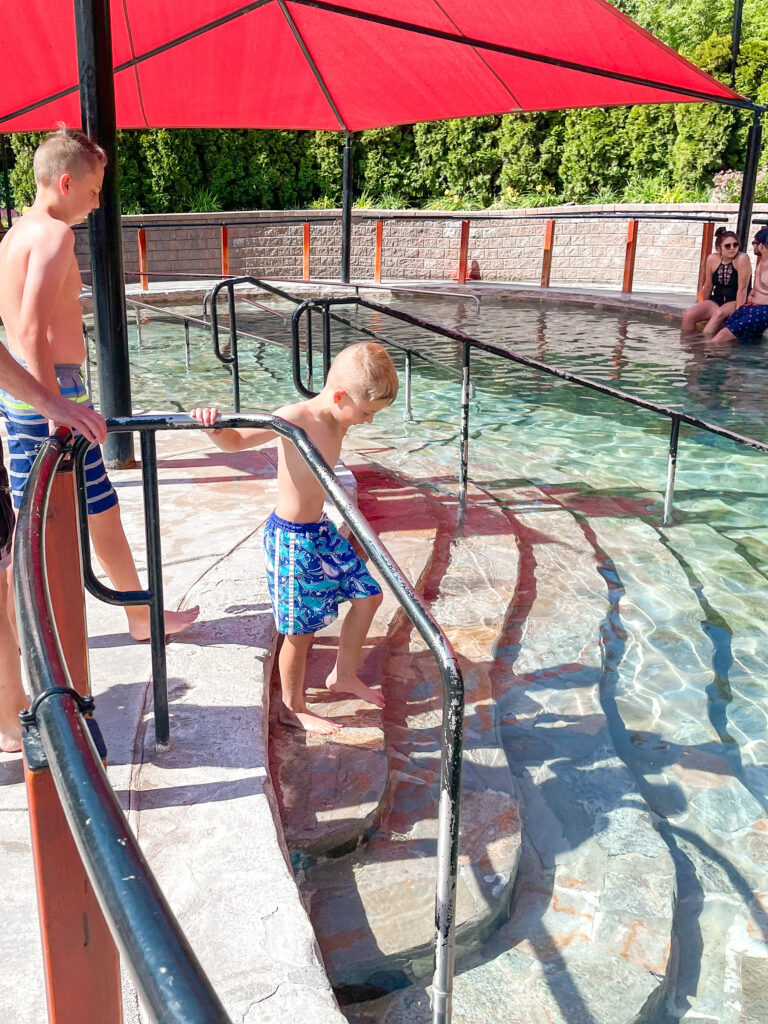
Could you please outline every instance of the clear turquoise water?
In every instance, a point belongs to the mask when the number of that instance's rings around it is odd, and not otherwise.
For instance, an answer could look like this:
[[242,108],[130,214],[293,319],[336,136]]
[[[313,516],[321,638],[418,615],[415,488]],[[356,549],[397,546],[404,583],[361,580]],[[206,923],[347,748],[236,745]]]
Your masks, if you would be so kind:
[[[681,344],[678,325],[666,319],[588,310],[486,301],[476,310],[473,302],[398,296],[393,305],[491,342],[762,440],[768,440],[768,356],[763,345],[712,353],[700,342]],[[523,464],[536,482],[555,483],[564,475],[578,487],[646,490],[657,496],[664,487],[669,420],[599,394],[479,353],[471,365],[476,389],[471,411],[471,466],[486,462],[517,473]],[[231,376],[214,358],[207,330],[193,326],[190,332],[190,368],[185,370],[182,324],[152,313],[142,327],[142,343],[139,347],[132,313],[129,320],[134,408],[186,410],[200,403],[232,409]],[[765,520],[767,491],[764,455],[692,428],[683,427],[677,486],[678,505],[690,493],[707,491],[721,499],[718,514],[731,510],[733,522]],[[459,377],[414,359],[413,424],[403,421],[404,388],[395,405],[378,419],[393,435],[422,436],[436,458],[455,471],[459,412]],[[269,411],[295,399],[287,351],[266,344],[240,339],[242,410]],[[393,340],[429,354],[459,371],[457,346],[370,310],[345,315]],[[273,340],[289,341],[285,322],[245,306],[239,313],[240,328]],[[334,324],[334,346],[362,338],[358,333]],[[403,369],[403,355],[393,352],[398,369]],[[289,313],[292,307],[270,302],[276,308]],[[198,307],[185,310],[199,316]]]

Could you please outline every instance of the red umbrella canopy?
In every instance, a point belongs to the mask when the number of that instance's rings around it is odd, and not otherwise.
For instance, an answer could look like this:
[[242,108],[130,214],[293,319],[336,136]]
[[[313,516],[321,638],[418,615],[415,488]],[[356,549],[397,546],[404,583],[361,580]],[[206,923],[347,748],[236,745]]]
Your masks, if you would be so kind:
[[[341,4],[312,0],[260,0],[244,5],[236,0],[110,0],[118,127],[242,127],[357,130],[393,124],[495,113],[627,104],[741,99],[735,93],[681,57],[603,0],[539,0],[526,4],[500,0],[349,0]],[[62,121],[75,128],[80,122],[73,0],[4,0],[2,11],[4,45],[0,81],[0,131],[46,129]]]

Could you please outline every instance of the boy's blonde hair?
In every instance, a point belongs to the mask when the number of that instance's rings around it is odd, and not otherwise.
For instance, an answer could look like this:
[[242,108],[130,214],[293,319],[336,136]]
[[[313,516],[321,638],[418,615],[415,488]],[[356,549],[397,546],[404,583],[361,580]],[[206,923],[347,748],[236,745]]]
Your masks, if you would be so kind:
[[335,358],[329,370],[327,381],[327,386],[344,388],[353,399],[367,401],[394,401],[398,392],[399,384],[396,369],[386,349],[381,344],[367,342],[350,346],[342,350]]
[[105,167],[107,160],[104,150],[84,133],[63,127],[46,137],[35,152],[33,164],[35,181],[39,185],[54,185],[63,173],[69,173],[74,179],[80,179],[100,165]]

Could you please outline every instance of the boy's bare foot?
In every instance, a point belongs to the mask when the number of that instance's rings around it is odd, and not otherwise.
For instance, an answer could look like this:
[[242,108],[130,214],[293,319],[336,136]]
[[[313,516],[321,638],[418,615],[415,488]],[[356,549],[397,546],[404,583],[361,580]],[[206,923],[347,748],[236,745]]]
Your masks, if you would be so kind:
[[368,686],[356,676],[337,678],[336,669],[326,678],[326,686],[331,692],[350,694],[360,698],[380,708],[384,707],[386,702],[381,692]]
[[[181,632],[194,622],[199,614],[199,605],[180,612],[168,611],[164,613],[165,636]],[[144,617],[134,624],[129,625],[130,635],[136,640],[142,642],[150,639],[149,613]]]
[[283,705],[278,710],[278,720],[281,724],[298,730],[322,734],[332,734],[339,731],[341,727],[336,723],[307,710],[295,712]]

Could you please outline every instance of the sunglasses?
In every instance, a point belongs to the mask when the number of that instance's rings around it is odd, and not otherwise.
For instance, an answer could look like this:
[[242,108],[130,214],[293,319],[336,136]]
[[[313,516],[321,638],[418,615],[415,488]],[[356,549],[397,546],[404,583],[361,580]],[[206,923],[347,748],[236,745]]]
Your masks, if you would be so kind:
[[736,249],[739,247],[739,243],[735,242],[733,243],[723,243],[721,248],[728,249]]

